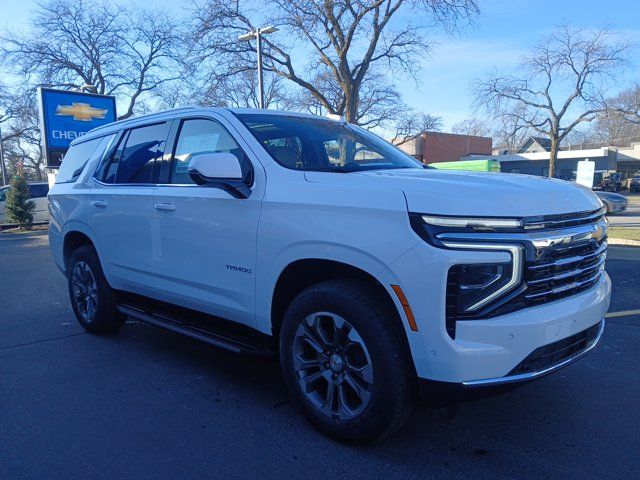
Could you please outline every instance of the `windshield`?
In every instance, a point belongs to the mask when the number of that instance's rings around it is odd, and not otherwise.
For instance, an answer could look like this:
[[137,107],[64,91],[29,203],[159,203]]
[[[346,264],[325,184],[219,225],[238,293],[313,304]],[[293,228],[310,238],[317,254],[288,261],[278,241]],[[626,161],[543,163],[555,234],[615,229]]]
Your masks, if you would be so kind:
[[330,120],[293,116],[266,114],[237,114],[237,116],[263,146],[275,161],[287,168],[306,171],[351,172],[369,170],[411,168],[423,168],[422,164],[379,137],[359,127]]

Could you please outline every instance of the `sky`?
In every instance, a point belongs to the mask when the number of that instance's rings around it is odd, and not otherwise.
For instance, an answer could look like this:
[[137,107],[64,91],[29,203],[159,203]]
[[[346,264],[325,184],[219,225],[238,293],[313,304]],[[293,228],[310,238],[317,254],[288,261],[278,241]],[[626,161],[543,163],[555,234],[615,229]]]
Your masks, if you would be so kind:
[[[443,118],[445,131],[454,124],[473,115],[472,100],[469,90],[469,82],[496,68],[507,71],[514,68],[521,57],[540,36],[563,22],[577,27],[592,28],[607,27],[622,36],[626,36],[638,45],[632,49],[630,54],[631,66],[627,71],[621,72],[615,90],[622,89],[634,79],[640,79],[640,5],[637,0],[479,0],[481,12],[474,25],[454,37],[437,34],[428,40],[435,42],[432,51],[414,59],[418,82],[402,77],[396,79],[396,83],[406,103],[414,108]],[[36,5],[36,0],[0,0],[0,28],[19,29],[27,23],[30,12]],[[181,2],[177,0],[129,0],[147,8],[154,6],[179,12]]]

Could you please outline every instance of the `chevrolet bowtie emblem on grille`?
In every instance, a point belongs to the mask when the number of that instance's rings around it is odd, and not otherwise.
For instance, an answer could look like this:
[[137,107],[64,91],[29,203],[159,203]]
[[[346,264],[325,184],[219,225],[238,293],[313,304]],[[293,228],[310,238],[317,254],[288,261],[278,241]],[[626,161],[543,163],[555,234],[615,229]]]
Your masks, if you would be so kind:
[[88,122],[94,119],[104,119],[107,113],[106,109],[95,108],[85,103],[77,103],[73,102],[71,106],[67,105],[58,105],[56,111],[55,115],[62,116],[72,116],[74,120]]

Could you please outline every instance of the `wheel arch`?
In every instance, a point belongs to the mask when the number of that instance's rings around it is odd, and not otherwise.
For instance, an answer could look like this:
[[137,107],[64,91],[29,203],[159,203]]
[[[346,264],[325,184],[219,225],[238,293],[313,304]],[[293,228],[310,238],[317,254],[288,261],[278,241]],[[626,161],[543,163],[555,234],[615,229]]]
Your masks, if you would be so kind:
[[296,296],[310,286],[323,281],[346,278],[362,280],[370,286],[382,300],[397,321],[404,334],[406,341],[406,331],[403,318],[391,293],[376,276],[358,267],[340,261],[317,258],[307,258],[293,261],[286,266],[280,273],[272,293],[271,304],[271,328],[274,338],[279,338],[280,328],[286,310]]
[[77,230],[71,230],[65,234],[63,242],[63,258],[65,273],[68,269],[68,263],[74,251],[79,247],[83,245],[90,245],[95,251],[96,249],[93,240],[84,232]]

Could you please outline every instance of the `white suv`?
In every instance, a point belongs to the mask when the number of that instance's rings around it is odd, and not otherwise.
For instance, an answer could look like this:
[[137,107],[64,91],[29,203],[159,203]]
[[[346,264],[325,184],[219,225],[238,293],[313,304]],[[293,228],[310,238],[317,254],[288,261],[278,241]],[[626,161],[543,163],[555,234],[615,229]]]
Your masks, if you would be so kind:
[[51,220],[50,242],[54,260],[67,278],[72,305],[81,326],[95,334],[119,329],[129,316],[235,351],[259,355],[278,354],[289,393],[316,427],[337,439],[366,442],[381,438],[406,422],[424,384],[473,390],[479,387],[519,383],[556,370],[590,351],[601,338],[612,285],[604,269],[607,224],[600,201],[590,190],[561,181],[511,174],[458,172],[429,169],[386,142],[359,127],[314,116],[271,111],[185,108],[110,124],[94,130],[71,144],[49,196]]

